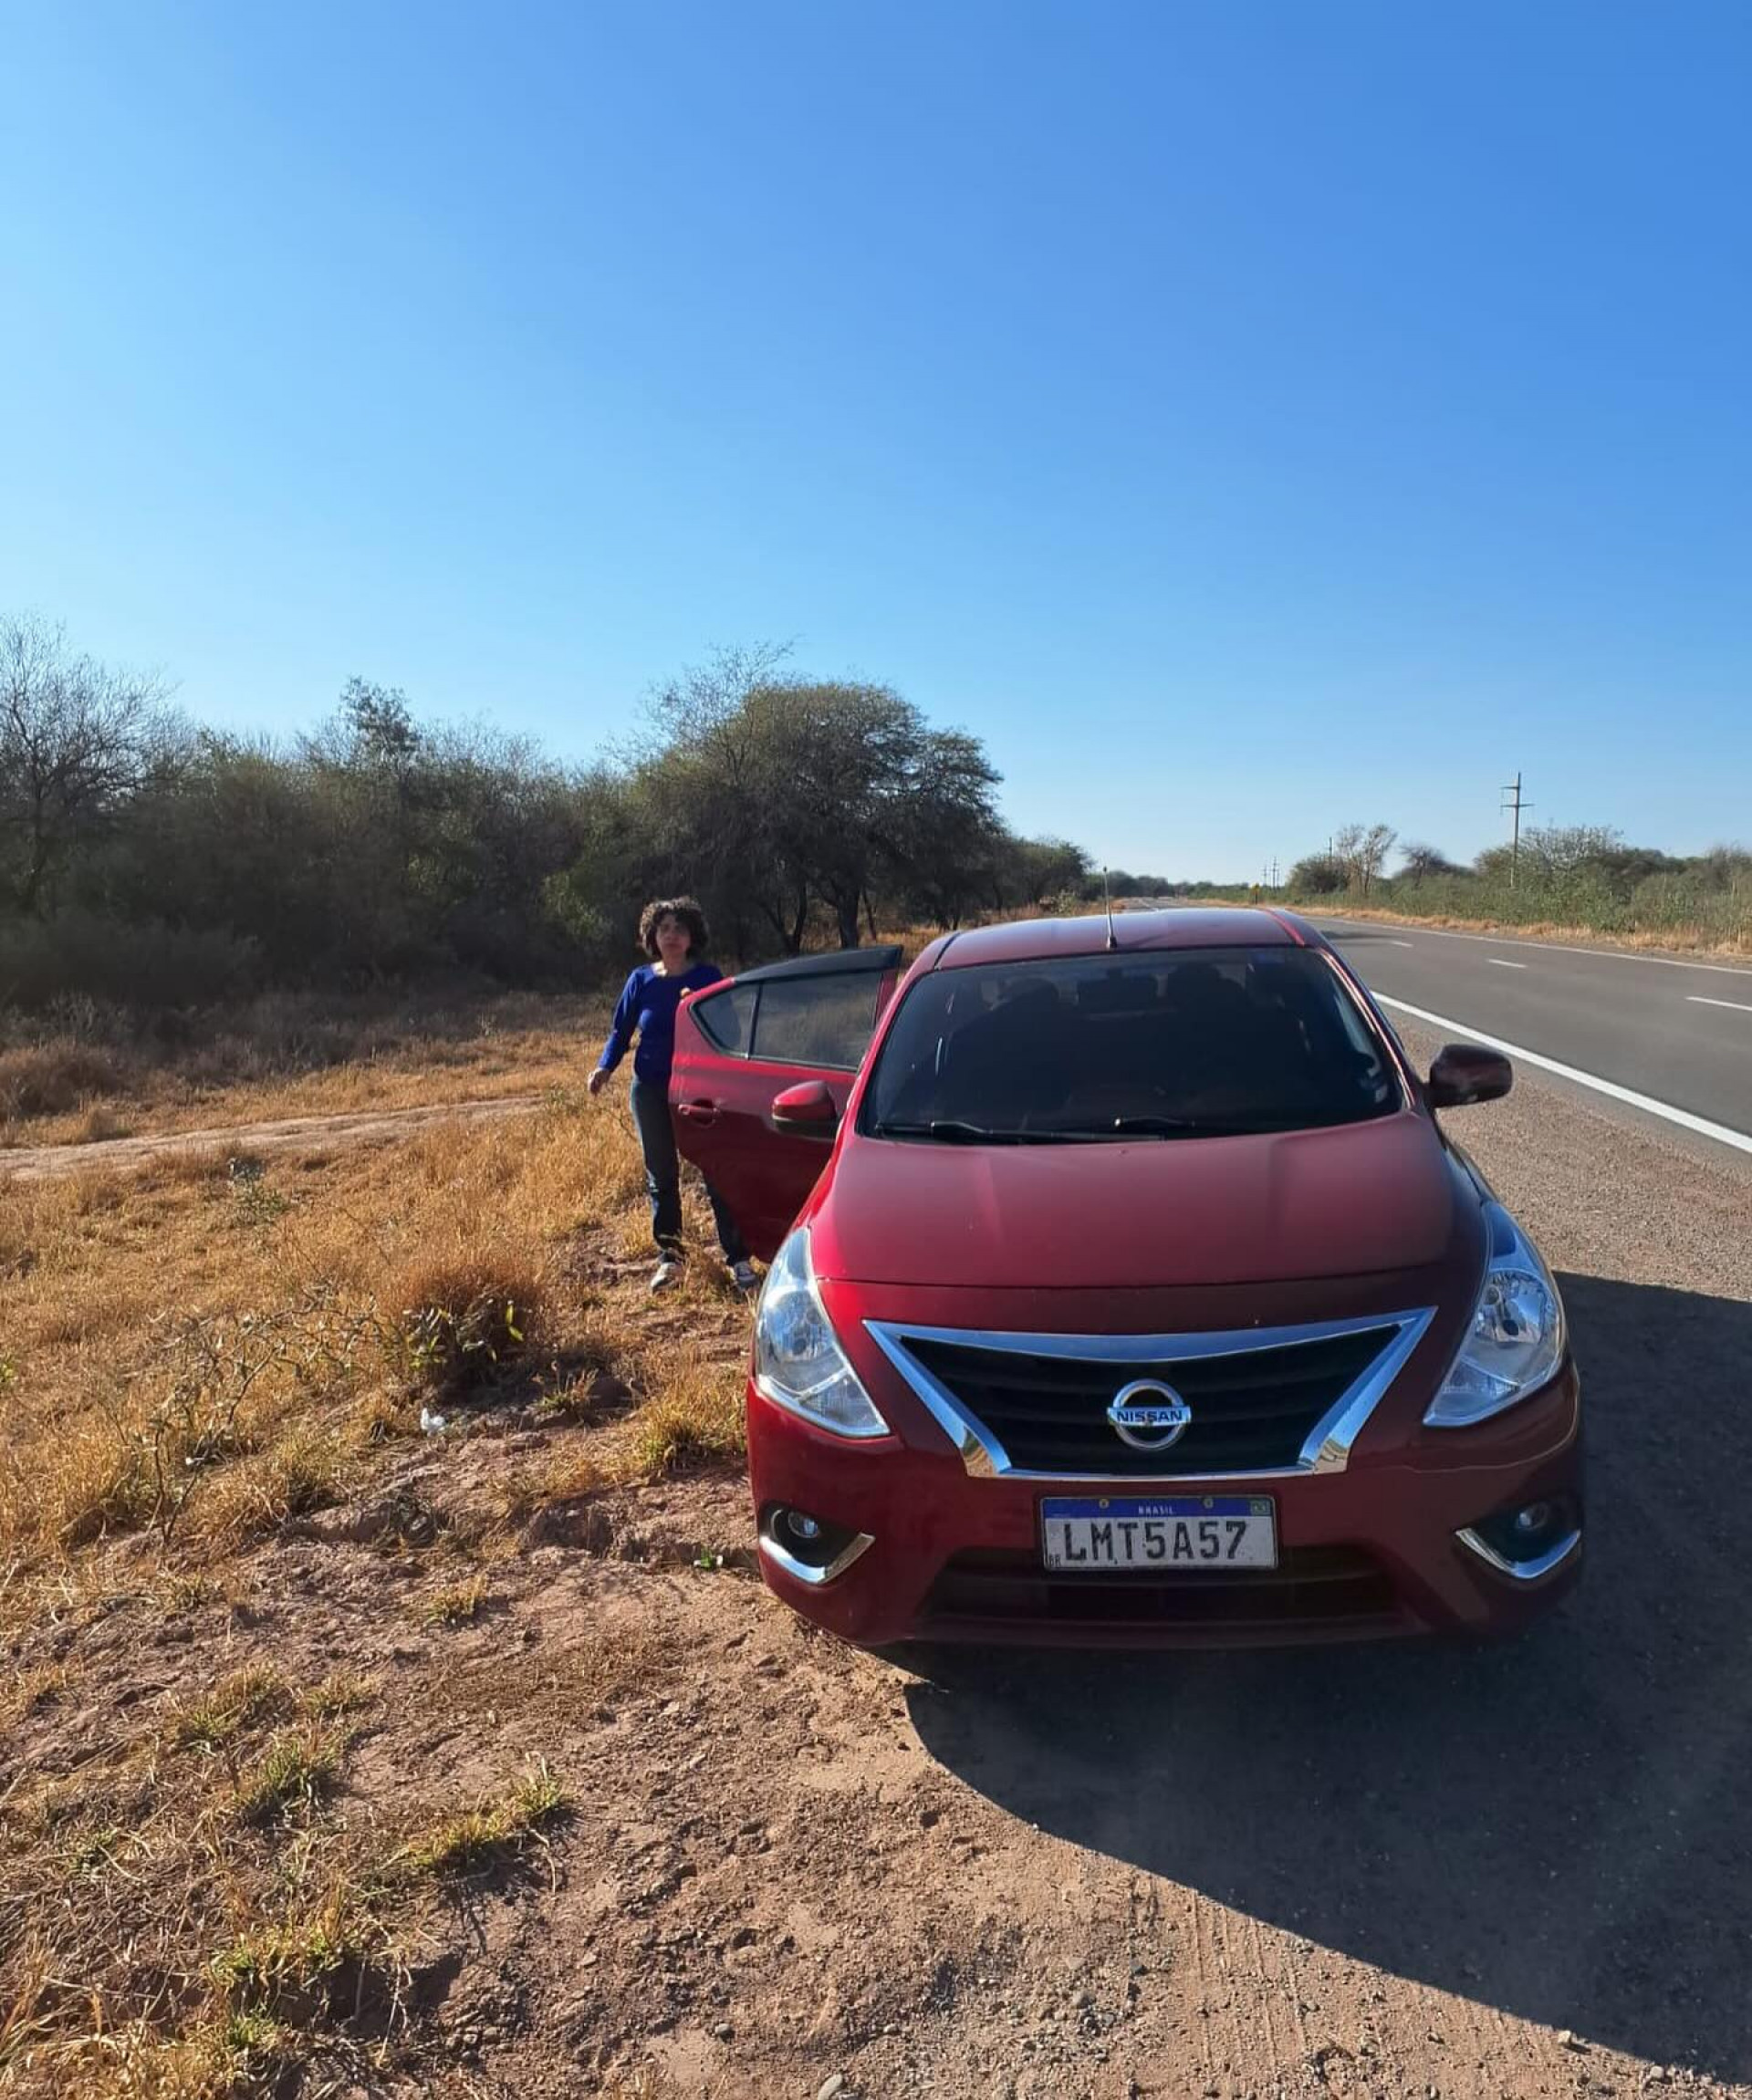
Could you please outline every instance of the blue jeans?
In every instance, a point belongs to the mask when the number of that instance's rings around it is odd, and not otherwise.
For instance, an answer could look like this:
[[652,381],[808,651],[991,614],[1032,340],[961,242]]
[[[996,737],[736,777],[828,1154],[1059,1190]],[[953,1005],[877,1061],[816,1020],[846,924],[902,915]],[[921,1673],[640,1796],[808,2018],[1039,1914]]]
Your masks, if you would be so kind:
[[[630,1104],[640,1138],[652,1211],[653,1238],[661,1253],[674,1259],[683,1256],[680,1167],[666,1083],[643,1079],[635,1075],[630,1088]],[[733,1217],[711,1182],[704,1183],[725,1260],[733,1265],[748,1258],[748,1249]]]

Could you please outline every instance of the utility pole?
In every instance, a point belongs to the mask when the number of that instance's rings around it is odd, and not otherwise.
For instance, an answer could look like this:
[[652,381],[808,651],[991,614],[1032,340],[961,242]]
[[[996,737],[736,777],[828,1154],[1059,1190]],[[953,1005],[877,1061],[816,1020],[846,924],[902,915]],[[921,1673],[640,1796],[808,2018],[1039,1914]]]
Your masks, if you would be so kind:
[[1502,812],[1513,814],[1513,831],[1511,853],[1510,888],[1516,887],[1518,863],[1518,847],[1521,812],[1535,806],[1522,800],[1522,773],[1518,769],[1515,781],[1506,785],[1501,791],[1505,797],[1511,797],[1500,805]]

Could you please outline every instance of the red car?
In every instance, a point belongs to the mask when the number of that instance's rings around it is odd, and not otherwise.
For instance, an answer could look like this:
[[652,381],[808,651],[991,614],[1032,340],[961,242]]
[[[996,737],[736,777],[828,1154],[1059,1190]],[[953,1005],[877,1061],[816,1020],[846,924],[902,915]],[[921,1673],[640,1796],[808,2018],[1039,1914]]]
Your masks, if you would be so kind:
[[1222,1643],[1511,1630],[1553,1602],[1580,1572],[1580,1392],[1558,1292],[1544,1262],[1432,1111],[1503,1095],[1512,1074],[1496,1053],[1451,1045],[1422,1079],[1363,986],[1312,927],[1276,910],[1186,910],[1007,924],[938,938],[903,976],[896,949],[815,956],[754,972],[687,998],[678,1018],[672,1095],[683,1150],[710,1175],[770,1270],[760,1297],[746,1397],[750,1467],[764,1577],[796,1609],[860,1645],[937,1638]]

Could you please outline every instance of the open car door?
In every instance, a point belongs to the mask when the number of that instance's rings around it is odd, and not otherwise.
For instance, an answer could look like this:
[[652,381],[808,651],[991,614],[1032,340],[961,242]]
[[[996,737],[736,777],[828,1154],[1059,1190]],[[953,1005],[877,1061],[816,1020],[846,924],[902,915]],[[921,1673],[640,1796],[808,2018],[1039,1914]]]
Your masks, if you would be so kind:
[[[810,955],[760,968],[685,997],[678,1010],[670,1097],[680,1152],[701,1170],[725,1200],[756,1256],[769,1262],[827,1163],[830,1143],[879,1016],[899,981],[902,951],[896,946]],[[837,1113],[811,1129],[775,1127],[774,1102],[779,1093],[810,1080],[825,1085]]]

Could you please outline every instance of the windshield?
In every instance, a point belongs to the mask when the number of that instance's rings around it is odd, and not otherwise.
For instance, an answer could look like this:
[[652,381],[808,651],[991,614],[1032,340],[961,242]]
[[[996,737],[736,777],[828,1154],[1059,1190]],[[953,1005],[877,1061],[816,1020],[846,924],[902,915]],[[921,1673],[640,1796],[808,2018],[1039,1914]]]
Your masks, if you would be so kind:
[[860,1127],[870,1135],[967,1143],[1196,1138],[1323,1127],[1382,1116],[1400,1106],[1401,1092],[1388,1052],[1359,1004],[1320,953],[1297,947],[1148,951],[942,969],[914,982],[882,1045],[865,1098]]

